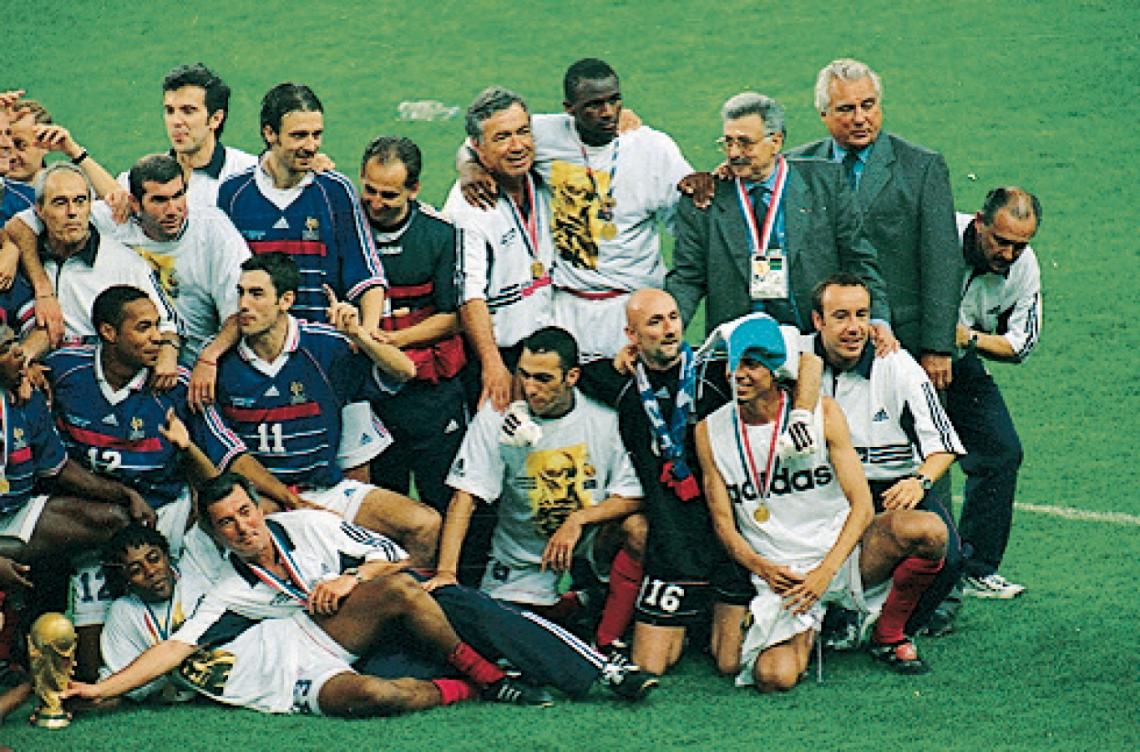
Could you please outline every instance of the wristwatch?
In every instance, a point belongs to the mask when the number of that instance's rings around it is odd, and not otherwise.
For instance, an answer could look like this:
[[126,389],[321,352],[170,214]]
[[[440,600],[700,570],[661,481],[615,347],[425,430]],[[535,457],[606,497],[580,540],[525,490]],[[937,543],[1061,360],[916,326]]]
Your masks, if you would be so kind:
[[928,491],[932,488],[934,481],[921,473],[915,472],[910,477],[919,481],[923,491]]
[[351,567],[344,570],[342,574],[354,577],[360,585],[368,581],[368,579],[362,575],[357,567]]

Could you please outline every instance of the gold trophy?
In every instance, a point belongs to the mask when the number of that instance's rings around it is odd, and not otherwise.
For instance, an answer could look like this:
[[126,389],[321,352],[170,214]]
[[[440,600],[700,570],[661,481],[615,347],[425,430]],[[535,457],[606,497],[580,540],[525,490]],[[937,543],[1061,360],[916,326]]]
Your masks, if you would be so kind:
[[60,613],[44,613],[33,623],[28,638],[28,652],[33,691],[39,699],[39,703],[30,720],[38,727],[56,729],[66,727],[70,722],[70,715],[62,707],[60,693],[68,687],[75,663],[76,641],[75,628],[69,619]]

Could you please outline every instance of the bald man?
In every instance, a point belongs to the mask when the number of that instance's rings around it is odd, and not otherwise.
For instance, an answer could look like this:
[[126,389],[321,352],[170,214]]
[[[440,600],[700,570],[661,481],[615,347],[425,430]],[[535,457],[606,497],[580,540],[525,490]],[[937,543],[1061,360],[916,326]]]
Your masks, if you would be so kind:
[[[698,370],[693,351],[683,339],[684,324],[674,297],[663,290],[648,288],[634,292],[626,304],[627,367],[621,359],[588,364],[579,383],[584,392],[616,406],[622,438],[644,490],[643,513],[626,522],[627,544],[615,560],[611,573],[611,600],[630,590],[630,607],[635,622],[632,659],[643,670],[661,674],[680,659],[687,629],[705,621],[712,604],[714,653],[720,643],[722,606],[747,605],[753,593],[746,576],[739,576],[714,536],[702,496],[699,471],[690,427],[732,398],[721,363]],[[626,628],[615,617],[612,626],[604,619],[598,630],[599,647],[610,645]],[[606,617],[621,612],[607,604]]]

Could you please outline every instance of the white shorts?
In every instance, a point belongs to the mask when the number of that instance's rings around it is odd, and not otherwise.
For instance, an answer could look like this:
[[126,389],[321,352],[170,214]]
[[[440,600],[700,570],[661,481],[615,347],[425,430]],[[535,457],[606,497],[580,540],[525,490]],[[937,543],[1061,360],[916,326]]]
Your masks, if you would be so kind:
[[364,465],[384,451],[393,441],[389,432],[374,414],[368,402],[356,402],[347,405],[342,409],[341,418],[342,423],[340,444],[338,448],[337,463],[340,468],[349,469]]
[[582,298],[564,290],[555,289],[553,297],[553,314],[554,324],[570,332],[577,342],[582,362],[612,357],[629,342],[624,330],[626,322],[625,309],[630,293],[625,293],[601,300],[593,300]]
[[11,512],[0,514],[0,537],[18,538],[24,545],[29,542],[48,499],[48,495],[37,495],[30,498],[26,504]]
[[345,520],[350,522],[354,521],[365,498],[372,490],[377,490],[376,486],[349,479],[344,479],[335,486],[323,489],[311,489],[302,491],[300,495],[304,500],[318,505],[340,516]]
[[[758,593],[748,605],[752,622],[743,640],[740,671],[735,681],[737,686],[750,686],[754,684],[753,669],[757,659],[763,651],[808,630],[820,630],[827,603],[839,603],[845,608],[858,611],[865,616],[880,609],[890,586],[890,579],[864,593],[859,567],[861,546],[857,546],[841,567],[822,596],[807,613],[796,615],[785,608],[781,597],[773,592],[763,580],[755,575],[751,577]],[[809,571],[813,566],[790,566],[793,570],[803,572]]]
[[[102,625],[113,600],[106,586],[106,579],[98,552],[89,552],[76,560],[76,572],[71,576],[72,610],[73,621],[76,627]],[[181,554],[186,527],[192,505],[188,487],[176,500],[158,508],[156,512],[156,528],[169,542],[172,561],[176,561]]]
[[190,688],[216,701],[269,713],[321,714],[318,699],[323,685],[334,676],[355,672],[350,665],[358,659],[338,644],[302,611],[292,617],[265,620],[245,631],[234,640],[215,649],[195,653],[176,670],[176,681],[180,686]]

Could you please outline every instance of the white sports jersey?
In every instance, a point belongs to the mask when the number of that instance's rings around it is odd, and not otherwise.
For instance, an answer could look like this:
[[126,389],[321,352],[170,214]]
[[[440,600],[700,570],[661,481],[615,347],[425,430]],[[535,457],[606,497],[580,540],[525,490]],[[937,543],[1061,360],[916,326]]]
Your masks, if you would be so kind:
[[[813,431],[821,439],[815,452],[786,459],[778,457],[774,463],[766,516],[762,510],[760,494],[749,477],[742,448],[738,446],[736,423],[733,418],[738,406],[733,402],[723,406],[707,418],[708,435],[715,463],[725,482],[738,528],[743,536],[758,554],[778,564],[794,566],[805,571],[818,564],[832,548],[847,518],[850,505],[839,483],[824,440],[822,402],[815,410]],[[774,423],[761,425],[745,425],[760,483],[764,483]]]
[[[835,371],[825,360],[820,394],[834,398],[846,415],[852,440],[867,478],[873,480],[892,480],[914,473],[928,454],[943,452],[964,455],[965,451],[925,372],[908,352],[900,349],[883,357],[875,357],[873,347],[869,342],[862,358],[848,371]],[[823,356],[818,343],[818,334],[803,336],[801,350]]]
[[459,260],[462,283],[462,302],[478,299],[485,301],[491,315],[496,344],[503,348],[513,346],[535,331],[552,323],[552,306],[551,269],[554,264],[554,251],[550,223],[550,191],[536,178],[534,215],[537,223],[538,261],[543,265],[543,274],[537,280],[532,272],[534,261],[528,246],[525,229],[516,221],[514,209],[506,196],[500,194],[494,209],[488,211],[471,206],[463,197],[457,182],[451,189],[442,211],[461,229],[461,246]]
[[[1042,311],[1039,264],[1032,247],[1027,247],[1020,256],[1010,267],[1007,275],[968,267],[964,278],[959,316],[959,323],[977,331],[1004,336],[1012,348],[1017,362],[1025,361],[1038,342],[1042,320]],[[960,241],[973,220],[973,215],[958,213],[957,217]]]
[[[470,426],[447,479],[447,484],[490,503],[499,498],[498,519],[492,541],[492,558],[513,568],[538,568],[547,541],[571,512],[600,503],[611,494],[632,499],[642,497],[642,489],[618,432],[616,412],[575,391],[575,406],[565,415],[556,419],[531,418],[540,426],[543,435],[533,447],[513,447],[500,444],[499,432],[504,416],[487,405],[480,410]],[[558,579],[556,573],[548,572],[552,583]]]
[[186,338],[180,352],[181,363],[192,366],[202,348],[218,331],[222,322],[238,309],[237,283],[241,272],[240,266],[250,255],[247,244],[225,214],[213,206],[194,207],[188,214],[182,233],[172,241],[160,242],[149,239],[135,220],[119,225],[112,220],[109,208],[101,201],[93,205],[92,220],[99,231],[130,247],[149,264],[184,325]]
[[[210,163],[204,167],[193,169],[187,188],[188,204],[192,210],[202,207],[216,208],[219,184],[230,176],[244,171],[257,163],[257,157],[238,149],[217,144]],[[129,172],[125,171],[117,175],[117,180],[123,188],[129,190]]]
[[[661,257],[658,222],[670,221],[680,196],[675,184],[693,171],[674,141],[666,134],[644,126],[621,135],[602,147],[583,146],[569,114],[532,115],[536,152],[535,166],[550,187],[555,247],[559,257],[554,272],[554,286],[582,291],[635,290],[645,287],[662,287],[665,270]],[[605,235],[607,222],[600,216],[601,197],[612,195],[614,201],[613,224],[617,236],[607,240]]]
[[267,523],[287,554],[305,589],[292,592],[270,585],[245,563],[231,554],[219,582],[208,593],[185,623],[172,635],[172,639],[195,645],[212,642],[210,630],[220,624],[228,614],[255,620],[286,618],[304,610],[308,592],[318,581],[338,576],[345,566],[345,560],[370,561],[374,560],[399,561],[408,557],[403,549],[390,539],[345,521],[329,512],[317,510],[297,510],[267,516]]

